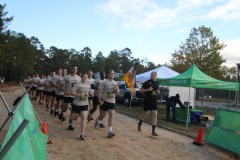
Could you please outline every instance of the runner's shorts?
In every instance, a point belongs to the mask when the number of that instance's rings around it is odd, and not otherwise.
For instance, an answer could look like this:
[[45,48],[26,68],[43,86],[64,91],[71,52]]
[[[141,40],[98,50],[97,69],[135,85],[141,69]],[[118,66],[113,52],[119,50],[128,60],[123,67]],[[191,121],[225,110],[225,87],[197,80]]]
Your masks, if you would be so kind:
[[144,106],[143,110],[146,111],[153,110],[157,110],[157,100],[153,99],[154,100],[146,100],[145,98],[144,102]]
[[73,104],[72,107],[72,111],[75,113],[81,113],[81,111],[88,111],[88,105],[80,106]]
[[110,109],[115,110],[115,103],[111,103],[104,101],[104,103],[101,108],[103,112],[104,111],[105,112],[109,110]]

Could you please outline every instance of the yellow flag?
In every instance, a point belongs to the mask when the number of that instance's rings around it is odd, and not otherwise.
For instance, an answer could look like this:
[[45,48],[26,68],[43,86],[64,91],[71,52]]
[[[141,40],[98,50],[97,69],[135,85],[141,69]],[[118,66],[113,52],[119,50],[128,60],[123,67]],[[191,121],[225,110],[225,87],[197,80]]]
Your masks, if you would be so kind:
[[131,93],[133,94],[135,90],[134,84],[135,84],[136,71],[138,63],[135,63],[133,67],[126,73],[122,79],[123,80],[124,80],[130,89]]

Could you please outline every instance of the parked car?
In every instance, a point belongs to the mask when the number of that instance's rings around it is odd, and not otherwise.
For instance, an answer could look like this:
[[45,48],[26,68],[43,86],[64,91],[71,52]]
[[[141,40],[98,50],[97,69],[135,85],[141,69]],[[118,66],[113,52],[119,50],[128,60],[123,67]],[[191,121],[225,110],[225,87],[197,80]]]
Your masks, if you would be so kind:
[[120,83],[119,81],[119,86],[120,94],[116,95],[116,100],[123,102],[125,105],[129,106],[131,101],[131,103],[142,103],[144,100],[144,94],[140,93],[139,91],[142,85],[140,82],[135,82],[135,91],[133,95],[130,90],[130,89],[126,83],[125,81],[121,81]]

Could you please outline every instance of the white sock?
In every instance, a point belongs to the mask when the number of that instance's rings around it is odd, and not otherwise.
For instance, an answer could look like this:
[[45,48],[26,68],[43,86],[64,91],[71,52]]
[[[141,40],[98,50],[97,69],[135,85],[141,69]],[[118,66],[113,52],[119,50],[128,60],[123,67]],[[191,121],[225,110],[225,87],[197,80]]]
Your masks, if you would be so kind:
[[108,127],[108,132],[112,132],[112,127]]

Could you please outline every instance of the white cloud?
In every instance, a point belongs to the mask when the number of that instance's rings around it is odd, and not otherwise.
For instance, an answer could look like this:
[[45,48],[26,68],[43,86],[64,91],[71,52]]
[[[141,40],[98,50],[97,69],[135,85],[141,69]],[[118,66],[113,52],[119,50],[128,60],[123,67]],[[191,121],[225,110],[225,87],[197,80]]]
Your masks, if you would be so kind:
[[106,19],[107,16],[109,20],[113,21],[114,19],[118,19],[118,21],[122,21],[122,26],[126,28],[139,28],[147,30],[154,27],[159,26],[166,26],[175,24],[175,20],[172,20],[177,18],[178,14],[178,10],[165,8],[161,7],[160,5],[156,3],[152,0],[120,0],[122,1],[116,0],[110,0],[110,1],[104,4],[100,4],[97,8]]
[[238,0],[230,0],[230,2],[228,2],[223,5],[218,7],[214,10],[210,12],[205,16],[208,17],[212,19],[218,19],[226,21],[239,20],[240,20],[240,1]]
[[226,59],[226,63],[223,65],[230,66],[228,67],[236,66],[236,63],[240,63],[240,46],[239,48],[240,44],[240,39],[236,39],[232,40],[224,41],[224,42],[227,46],[225,47],[221,53],[224,59]]
[[[117,22],[125,28],[129,28],[140,29],[148,30],[157,27],[164,27],[171,26],[203,18],[206,19],[206,18],[227,17],[232,20],[239,17],[240,0],[230,0],[230,2],[226,2],[226,0],[178,0],[176,4],[172,6],[162,6],[161,2],[157,2],[153,0],[111,0],[106,3],[103,3],[97,6],[98,10],[105,19],[108,19],[113,22]],[[215,10],[211,11],[211,9],[216,6],[219,6]]]

